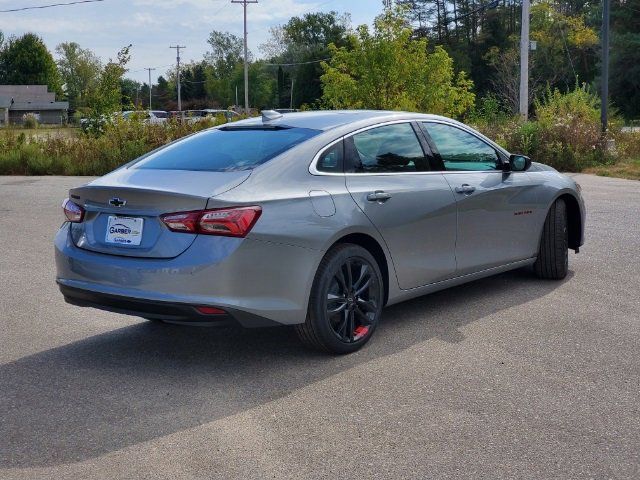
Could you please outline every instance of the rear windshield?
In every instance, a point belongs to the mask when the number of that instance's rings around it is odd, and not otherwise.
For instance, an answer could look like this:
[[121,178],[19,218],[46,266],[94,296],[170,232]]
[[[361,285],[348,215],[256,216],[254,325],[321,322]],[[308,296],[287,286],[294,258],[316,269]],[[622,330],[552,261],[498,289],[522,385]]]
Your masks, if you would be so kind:
[[168,116],[167,112],[161,111],[156,111],[152,112],[155,116],[157,118],[167,118]]
[[234,171],[250,169],[267,161],[321,132],[317,130],[300,128],[227,128],[208,130],[191,136],[160,149],[135,163],[131,168],[146,169],[207,171]]

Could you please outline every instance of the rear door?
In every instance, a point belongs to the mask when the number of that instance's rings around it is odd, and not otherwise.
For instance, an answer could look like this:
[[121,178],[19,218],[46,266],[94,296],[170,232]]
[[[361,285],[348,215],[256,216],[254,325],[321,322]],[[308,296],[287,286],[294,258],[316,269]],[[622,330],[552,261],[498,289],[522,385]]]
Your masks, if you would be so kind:
[[358,207],[365,213],[381,234],[389,249],[393,260],[399,284],[402,289],[409,289],[449,278],[455,274],[456,209],[455,198],[442,173],[432,171],[427,147],[419,133],[419,126],[410,122],[401,122],[370,128],[345,137],[346,175],[347,187]]
[[535,186],[526,172],[503,172],[502,163],[508,160],[490,144],[471,132],[451,124],[436,122],[423,122],[423,126],[436,157],[441,162],[440,167],[456,198],[458,214],[457,243],[456,247],[457,275],[462,275],[532,257],[536,252],[539,240],[534,213],[537,207]]

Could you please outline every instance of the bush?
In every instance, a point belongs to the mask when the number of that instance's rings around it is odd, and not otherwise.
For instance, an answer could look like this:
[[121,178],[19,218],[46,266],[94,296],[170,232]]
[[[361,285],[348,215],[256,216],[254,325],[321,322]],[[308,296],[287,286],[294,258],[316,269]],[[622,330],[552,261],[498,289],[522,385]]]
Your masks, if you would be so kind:
[[75,138],[53,137],[26,137],[23,133],[17,134],[15,130],[8,130],[0,133],[0,174],[37,175],[53,174],[72,175],[102,175],[148,152],[177,139],[226,121],[223,116],[221,119],[210,119],[191,124],[186,122],[170,121],[163,125],[153,125],[138,121],[116,120],[103,126],[104,134],[84,133]]
[[536,118],[530,121],[524,121],[519,117],[505,117],[498,115],[482,115],[478,118],[472,119],[474,126],[511,152],[528,155],[535,161],[542,162],[562,171],[579,171],[592,166],[613,161],[606,151],[601,137],[599,117],[600,113],[598,98],[588,91],[586,87],[576,87],[573,91],[563,94],[556,90],[547,92],[543,98],[535,101]]
[[22,120],[23,118],[23,126],[26,128],[33,129],[38,127],[38,122],[37,118],[34,114],[30,113],[28,113],[23,115]]

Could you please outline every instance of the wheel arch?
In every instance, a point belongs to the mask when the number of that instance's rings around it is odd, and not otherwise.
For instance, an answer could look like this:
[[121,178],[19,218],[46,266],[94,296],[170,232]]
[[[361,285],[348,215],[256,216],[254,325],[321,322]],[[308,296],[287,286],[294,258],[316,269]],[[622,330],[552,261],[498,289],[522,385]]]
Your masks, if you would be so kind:
[[583,228],[582,221],[582,214],[579,202],[571,193],[563,193],[557,197],[554,201],[560,199],[564,200],[567,211],[568,245],[570,249],[578,250],[582,243]]
[[384,250],[378,241],[370,235],[363,233],[349,233],[336,240],[330,247],[331,248],[339,244],[355,244],[367,250],[374,258],[378,264],[383,278],[384,292],[384,304],[386,304],[389,298],[390,278],[390,270],[386,254]]

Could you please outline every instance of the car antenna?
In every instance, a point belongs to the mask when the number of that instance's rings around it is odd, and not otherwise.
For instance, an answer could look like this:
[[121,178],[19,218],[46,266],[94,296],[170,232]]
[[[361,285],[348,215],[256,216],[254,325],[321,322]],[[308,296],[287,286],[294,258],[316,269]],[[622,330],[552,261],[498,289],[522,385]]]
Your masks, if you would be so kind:
[[283,114],[280,113],[274,110],[264,110],[260,113],[262,113],[262,121],[263,123],[267,123],[269,122],[283,117]]

